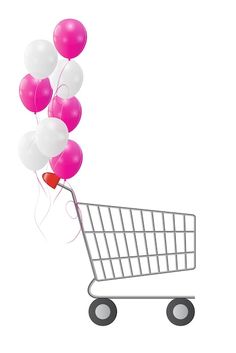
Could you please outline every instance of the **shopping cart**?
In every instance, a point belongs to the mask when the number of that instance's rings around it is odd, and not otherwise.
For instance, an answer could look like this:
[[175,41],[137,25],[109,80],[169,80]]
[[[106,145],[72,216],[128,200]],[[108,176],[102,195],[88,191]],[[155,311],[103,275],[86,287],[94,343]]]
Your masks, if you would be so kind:
[[149,296],[116,296],[102,297],[94,295],[91,290],[95,281],[104,281],[153,275],[192,270],[196,268],[196,219],[194,215],[188,214],[140,209],[78,202],[73,189],[63,184],[57,184],[71,193],[82,234],[84,239],[94,276],[88,287],[88,294],[95,299],[89,307],[89,316],[95,324],[103,326],[109,325],[115,320],[117,313],[117,307],[111,299],[172,299],[167,307],[167,317],[173,324],[182,326],[191,322],[194,316],[195,310],[191,300],[195,297]]

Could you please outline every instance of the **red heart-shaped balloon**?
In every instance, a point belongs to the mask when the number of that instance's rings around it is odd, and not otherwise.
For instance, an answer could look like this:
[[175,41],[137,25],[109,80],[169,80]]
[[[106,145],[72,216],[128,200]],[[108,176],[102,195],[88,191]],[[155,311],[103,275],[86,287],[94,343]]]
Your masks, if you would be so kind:
[[45,183],[46,183],[51,187],[54,189],[55,189],[58,184],[60,180],[60,179],[56,174],[47,172],[42,175],[42,177]]

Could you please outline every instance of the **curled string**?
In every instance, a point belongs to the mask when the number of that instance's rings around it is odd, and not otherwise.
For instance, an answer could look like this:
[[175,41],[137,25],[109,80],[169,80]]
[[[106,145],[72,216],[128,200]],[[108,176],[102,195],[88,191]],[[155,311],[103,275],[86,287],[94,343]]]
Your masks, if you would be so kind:
[[[77,216],[74,217],[69,214],[67,207],[69,203],[73,203],[73,201],[68,201],[65,206],[66,211],[68,215],[71,219],[77,219]],[[79,230],[76,234],[73,239],[67,242],[67,244],[69,244],[75,241],[79,235],[82,229],[81,230],[81,226]],[[80,208],[77,205],[80,216],[81,222],[83,222],[82,220],[82,216]]]
[[52,206],[51,197],[50,193],[47,193],[47,197],[49,202],[49,205],[47,210],[45,214],[40,222],[40,226],[41,226],[47,217],[50,212]]
[[[63,188],[61,187],[59,191],[55,197],[53,201],[53,206],[61,193]],[[65,179],[63,182],[63,187],[65,183]]]
[[[65,208],[66,212],[68,216],[72,219],[77,219],[77,214],[74,218],[73,216],[69,214],[68,209],[67,207],[69,203],[73,203],[75,207],[78,207],[78,211],[79,213],[82,226],[83,226],[83,224],[82,213],[78,203],[77,202],[76,206],[72,200],[70,200],[66,203]],[[69,244],[75,241],[76,239],[79,235],[82,230],[80,226],[80,229],[79,230],[72,240],[68,241],[67,244]],[[70,188],[72,188],[69,182],[67,180],[66,182]]]
[[45,240],[47,240],[45,235],[42,230],[39,223],[38,223],[36,215],[37,211],[38,203],[39,203],[40,191],[40,186],[38,189],[38,195],[37,197],[35,206],[34,211],[34,220],[37,227],[39,231]]

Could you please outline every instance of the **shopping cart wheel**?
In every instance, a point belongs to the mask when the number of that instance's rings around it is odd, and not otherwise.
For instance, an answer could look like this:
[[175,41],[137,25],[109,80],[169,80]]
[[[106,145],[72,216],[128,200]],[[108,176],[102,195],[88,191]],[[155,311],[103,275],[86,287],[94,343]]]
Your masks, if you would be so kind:
[[174,324],[179,326],[183,326],[188,324],[193,320],[195,312],[194,306],[193,306],[192,302],[185,298],[178,298],[174,299],[168,304],[167,309],[167,316],[170,322]]
[[92,302],[89,308],[89,315],[91,320],[96,324],[101,326],[105,326],[111,324],[115,319],[117,315],[117,310],[116,306],[113,301],[107,298],[98,298]]

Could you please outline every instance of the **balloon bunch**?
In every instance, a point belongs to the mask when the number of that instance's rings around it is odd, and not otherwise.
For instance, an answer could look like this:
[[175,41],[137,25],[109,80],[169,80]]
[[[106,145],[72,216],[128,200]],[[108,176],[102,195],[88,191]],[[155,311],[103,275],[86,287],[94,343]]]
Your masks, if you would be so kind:
[[[82,113],[81,105],[79,101],[75,96],[81,87],[83,80],[83,72],[79,65],[72,59],[78,56],[83,50],[87,41],[87,33],[85,28],[82,23],[74,19],[65,19],[57,24],[54,30],[53,37],[54,45],[46,40],[35,40],[28,45],[25,51],[24,59],[26,68],[29,73],[20,81],[19,94],[22,102],[27,109],[35,114],[37,121],[37,127],[35,131],[28,132],[22,136],[19,145],[19,155],[22,162],[27,168],[36,172],[42,168],[49,162],[53,171],[59,179],[68,179],[74,176],[79,170],[81,166],[83,158],[82,150],[76,142],[69,139],[69,133],[76,128],[80,121]],[[48,117],[39,121],[37,114],[46,108],[48,106]],[[63,58],[58,60],[58,52]]]

